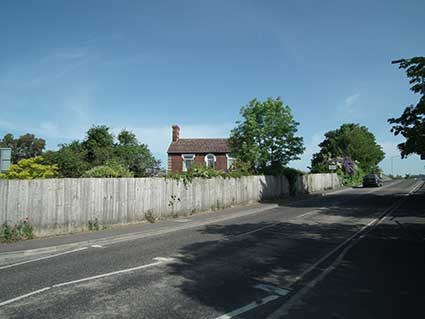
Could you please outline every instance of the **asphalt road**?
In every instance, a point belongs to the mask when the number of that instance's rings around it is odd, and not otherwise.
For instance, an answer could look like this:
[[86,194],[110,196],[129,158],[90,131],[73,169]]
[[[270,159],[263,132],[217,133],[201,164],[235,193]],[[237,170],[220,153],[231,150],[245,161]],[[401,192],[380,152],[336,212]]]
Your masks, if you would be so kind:
[[[420,223],[425,215],[425,194],[422,181],[406,180],[376,189],[354,189],[283,205],[273,209],[228,220],[119,243],[114,243],[101,247],[92,247],[56,257],[0,269],[0,318],[219,318],[311,318],[314,313],[321,318],[363,318],[403,318],[403,312],[389,312],[400,316],[388,316],[388,311],[380,311],[381,307],[388,309],[388,300],[400,301],[400,290],[410,306],[423,298],[424,293],[416,289],[417,299],[408,298],[412,293],[409,284],[425,284],[425,275],[415,277],[416,272],[424,273],[420,267],[423,257],[415,259],[413,265],[406,258],[407,247],[414,247],[411,252],[416,256],[425,256],[423,240],[425,233],[421,233]],[[370,317],[365,316],[364,305],[375,297]],[[424,314],[419,307],[411,312],[423,318]],[[396,270],[388,261],[399,260]],[[367,285],[377,276],[372,289]],[[394,256],[400,252],[404,256],[398,260]],[[414,276],[414,281],[405,282],[409,276]],[[388,285],[395,277],[398,284]],[[417,194],[405,196],[415,189]],[[390,220],[389,215],[400,216]],[[184,224],[187,220],[175,221]]]

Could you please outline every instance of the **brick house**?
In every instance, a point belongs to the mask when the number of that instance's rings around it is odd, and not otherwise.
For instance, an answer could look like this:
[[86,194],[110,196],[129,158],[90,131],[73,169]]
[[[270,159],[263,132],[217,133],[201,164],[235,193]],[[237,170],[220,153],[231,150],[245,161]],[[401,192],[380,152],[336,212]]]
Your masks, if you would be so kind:
[[230,156],[230,147],[228,143],[228,139],[222,138],[180,138],[180,128],[176,125],[172,125],[172,142],[169,147],[167,152],[168,156],[168,171],[173,172],[183,172],[189,170],[194,164],[205,165],[215,168],[214,169],[227,171],[231,166],[235,159]]

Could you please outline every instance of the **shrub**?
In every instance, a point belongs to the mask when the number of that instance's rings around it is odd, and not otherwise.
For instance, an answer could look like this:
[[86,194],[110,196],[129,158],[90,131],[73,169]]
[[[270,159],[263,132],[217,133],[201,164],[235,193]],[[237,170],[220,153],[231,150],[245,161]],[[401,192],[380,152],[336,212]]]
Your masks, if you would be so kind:
[[20,160],[17,164],[11,165],[10,169],[4,174],[0,174],[0,178],[11,179],[33,179],[52,178],[57,176],[58,172],[58,165],[46,165],[43,157],[37,155],[37,157],[26,159]]
[[100,228],[100,226],[97,218],[93,219],[95,220],[89,220],[88,223],[88,227],[89,231],[98,231]]
[[176,173],[169,173],[165,178],[170,178],[178,180],[183,182],[185,186],[186,186],[192,182],[193,178],[207,178],[207,179],[215,177],[230,178],[238,178],[244,176],[252,175],[246,170],[240,170],[236,165],[231,171],[227,172],[202,165],[196,164],[191,169],[186,172]]
[[353,174],[346,174],[342,176],[342,181],[343,185],[350,186],[354,186],[358,185],[362,183],[363,178],[365,175],[364,171],[360,168],[358,168],[358,170]]
[[32,239],[34,238],[33,231],[33,227],[30,222],[28,217],[24,218],[26,219],[20,221],[12,227],[6,220],[0,227],[0,242],[10,242],[14,241]]
[[128,177],[132,177],[134,176],[132,172],[131,172],[121,164],[115,161],[109,161],[104,165],[96,166],[91,169],[86,171],[83,175],[83,177],[92,178],[107,178]]

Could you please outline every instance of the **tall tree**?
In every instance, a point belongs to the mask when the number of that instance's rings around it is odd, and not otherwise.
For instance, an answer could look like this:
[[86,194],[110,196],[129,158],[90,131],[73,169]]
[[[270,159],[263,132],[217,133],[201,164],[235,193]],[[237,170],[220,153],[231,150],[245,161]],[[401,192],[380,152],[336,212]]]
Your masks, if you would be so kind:
[[76,178],[81,177],[84,173],[86,171],[94,166],[87,161],[87,151],[83,147],[81,142],[77,141],[74,141],[68,144],[63,144],[59,145],[59,150],[55,151],[48,151],[43,154],[43,156],[48,164],[56,164],[59,168],[59,173],[61,177],[65,177]]
[[120,162],[133,173],[136,177],[151,176],[157,174],[160,169],[160,161],[156,160],[146,145],[139,142],[135,134],[132,132],[126,130],[122,130],[118,135],[118,142],[115,147],[115,159]]
[[0,147],[10,147],[12,150],[12,162],[16,163],[23,159],[32,158],[41,155],[44,149],[46,144],[45,140],[40,138],[36,138],[34,134],[27,133],[23,135],[16,139],[14,137],[12,134],[6,134],[0,142]]
[[271,169],[276,171],[284,167],[292,160],[299,159],[299,155],[303,153],[304,149],[302,137],[297,137],[296,134],[299,123],[295,121],[289,107],[284,105],[280,97],[275,99],[269,98],[263,102],[256,99],[252,100],[245,106],[241,108],[241,115],[243,120],[237,122],[237,126],[231,131],[230,142],[233,152],[238,159],[249,164],[252,170],[258,173],[262,173],[269,172]]
[[358,124],[348,123],[350,124],[344,124],[338,129],[325,133],[325,138],[319,145],[321,151],[313,155],[312,164],[312,172],[327,172],[328,168],[329,162],[338,158],[349,158],[358,162],[358,166],[366,172],[375,171],[379,162],[383,160],[385,156],[381,146],[376,143],[375,137],[365,126],[361,126]]
[[425,57],[415,57],[411,59],[396,61],[394,62],[400,62],[400,68],[405,70],[411,86],[410,90],[416,94],[420,94],[421,95],[416,106],[411,105],[407,107],[399,118],[391,118],[387,121],[391,124],[394,124],[390,131],[397,135],[401,134],[405,138],[405,142],[399,144],[398,147],[401,153],[402,158],[404,158],[411,154],[425,155]]
[[82,148],[86,151],[87,161],[91,164],[95,166],[99,165],[103,165],[107,161],[113,159],[114,143],[114,135],[110,132],[110,128],[104,125],[99,126],[94,126],[88,130],[86,134],[86,139],[82,143]]

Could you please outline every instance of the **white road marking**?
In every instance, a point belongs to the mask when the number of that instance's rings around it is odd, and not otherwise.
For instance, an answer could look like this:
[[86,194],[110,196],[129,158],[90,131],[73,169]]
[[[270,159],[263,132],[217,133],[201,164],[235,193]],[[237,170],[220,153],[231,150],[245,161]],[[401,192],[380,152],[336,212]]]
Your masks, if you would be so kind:
[[52,255],[49,255],[44,257],[40,257],[38,258],[25,261],[7,265],[3,266],[0,267],[0,270],[10,268],[17,266],[34,262],[51,258],[57,257],[59,256],[77,252],[88,249],[88,247],[82,247],[80,248]]
[[93,276],[80,279],[72,281],[62,283],[53,285],[52,287],[61,287],[70,285],[83,282],[112,276],[119,274],[127,273],[130,272],[138,270],[152,267],[160,265],[166,263],[163,261],[156,261],[156,262],[131,268],[126,269],[108,273]]
[[280,223],[280,222],[276,223],[273,224],[269,225],[268,225],[255,229],[254,230],[243,233],[236,235],[235,235],[231,237],[236,238],[248,235],[265,229],[273,227]]
[[[405,197],[396,202],[387,209],[378,217],[372,220],[358,231],[325,255],[303,272],[289,287],[303,278],[307,274],[319,266],[324,261],[348,243],[348,244],[338,256],[331,265],[327,267],[324,271],[311,282],[294,295],[284,306],[278,309],[269,319],[280,318],[281,315],[287,313],[287,310],[302,296],[306,293],[334,269],[335,269],[337,264],[341,262],[343,258],[350,248],[356,244],[360,240],[361,236],[354,238],[359,235],[360,235],[371,226],[379,223],[381,219],[395,210],[403,204]],[[253,302],[245,306],[216,318],[214,319],[229,319],[249,311],[288,294],[289,290],[280,288],[270,285],[261,284],[254,287],[271,293],[273,294],[260,300],[260,302]],[[423,183],[418,184],[420,185],[416,185],[404,196],[409,196],[419,188]],[[261,230],[275,225],[268,225],[241,235],[244,235]],[[319,210],[311,211],[297,217],[318,212],[320,209]]]
[[264,284],[259,284],[253,287],[259,289],[260,289],[270,293],[278,295],[283,296],[287,295],[289,292],[289,290],[280,288],[272,285]]
[[258,307],[275,300],[279,298],[281,296],[275,295],[271,295],[254,302],[252,302],[244,306],[226,314],[220,316],[214,319],[230,319],[235,317],[239,315],[252,310]]
[[[269,316],[268,319],[276,319],[280,318],[288,313],[289,309],[299,302],[300,299],[305,295],[338,266],[351,248],[356,244],[371,230],[370,226],[374,224],[378,225],[387,216],[391,214],[405,202],[406,198],[418,190],[425,182],[415,185],[407,194],[387,209],[378,217],[374,219],[362,228],[352,236],[341,244],[337,246],[338,249],[351,240],[353,241],[348,244],[329,266],[324,269],[321,273],[308,283],[294,295],[281,307]],[[295,282],[288,286],[292,286],[297,281],[303,278],[306,274],[314,269],[331,255],[337,251],[337,249],[333,249],[332,251],[324,256],[300,275]],[[360,236],[352,240],[358,233]]]
[[[232,236],[231,238],[226,238],[223,240],[228,240],[241,237],[261,231],[265,229],[273,227],[281,223],[279,222],[268,225],[247,232]],[[330,208],[324,207],[320,207],[320,208],[309,211],[300,215],[293,217],[296,219],[308,216],[309,215],[313,215],[329,209]],[[364,195],[369,194],[390,186],[397,184],[401,182],[395,182],[385,186],[367,191],[367,192],[359,194],[358,196],[360,197]],[[352,199],[349,199],[344,201],[335,203],[334,206],[344,204],[342,203],[348,202]],[[350,190],[352,189],[344,189],[346,190],[341,190],[341,191]],[[335,192],[335,193],[339,192],[339,191]],[[306,199],[309,200],[311,199]]]
[[323,211],[327,209],[325,208],[318,208],[320,209],[313,210],[302,214],[295,217],[296,218],[301,218],[306,216],[311,215],[322,212]]
[[174,221],[178,223],[184,223],[192,221],[189,219],[178,219]]
[[105,248],[101,245],[100,245],[94,244],[96,245],[91,245],[92,248]]
[[12,299],[10,299],[6,301],[0,303],[0,307],[20,300],[33,295],[41,293],[50,289],[52,288],[50,287],[46,287],[32,292],[27,294],[22,295]]
[[156,258],[152,258],[157,261],[156,262],[131,268],[121,270],[84,278],[72,281],[60,283],[31,292],[11,299],[4,301],[0,303],[0,307],[31,296],[37,294],[41,293],[54,288],[57,288],[83,282],[112,276],[131,272],[152,267],[166,264],[175,260],[174,258],[154,257]]
[[156,257],[154,258],[153,259],[153,260],[160,261],[165,263],[169,263],[175,261],[175,258],[165,257]]

